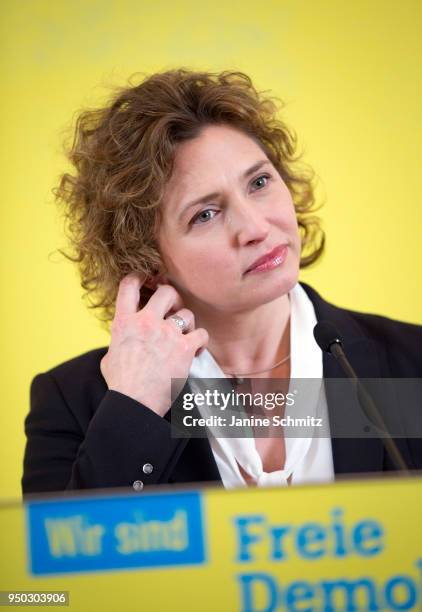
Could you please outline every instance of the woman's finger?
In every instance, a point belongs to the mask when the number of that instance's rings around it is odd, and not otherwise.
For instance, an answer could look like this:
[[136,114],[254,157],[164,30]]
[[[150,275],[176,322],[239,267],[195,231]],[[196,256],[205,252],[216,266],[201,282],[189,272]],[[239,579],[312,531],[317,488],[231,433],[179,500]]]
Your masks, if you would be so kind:
[[191,331],[195,328],[195,324],[194,315],[191,311],[185,308],[183,308],[172,314],[166,317],[166,320],[173,325],[177,327],[179,326],[177,322],[171,319],[174,317],[179,317],[183,320],[185,324],[183,330],[180,328],[183,333],[187,333]]
[[169,311],[176,311],[182,308],[183,306],[182,298],[178,293],[175,288],[167,284],[162,284],[158,288],[148,301],[142,310],[145,311],[151,311],[160,318],[163,319],[168,315]]
[[123,278],[120,282],[116,300],[115,315],[117,316],[136,313],[139,309],[140,290],[147,277],[142,278],[138,273],[130,273]]
[[209,335],[207,331],[203,328],[197,328],[191,332],[186,335],[186,338],[190,344],[191,348],[193,354],[196,354],[200,349],[204,349],[208,344],[209,339]]

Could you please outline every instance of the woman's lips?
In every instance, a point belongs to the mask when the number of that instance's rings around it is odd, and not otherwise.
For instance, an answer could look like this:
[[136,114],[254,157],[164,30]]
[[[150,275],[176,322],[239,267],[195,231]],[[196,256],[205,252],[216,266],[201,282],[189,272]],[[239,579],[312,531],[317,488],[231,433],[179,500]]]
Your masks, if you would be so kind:
[[280,245],[274,249],[269,253],[262,258],[258,259],[245,273],[246,274],[261,272],[265,272],[273,269],[281,265],[285,260],[287,255],[288,245]]

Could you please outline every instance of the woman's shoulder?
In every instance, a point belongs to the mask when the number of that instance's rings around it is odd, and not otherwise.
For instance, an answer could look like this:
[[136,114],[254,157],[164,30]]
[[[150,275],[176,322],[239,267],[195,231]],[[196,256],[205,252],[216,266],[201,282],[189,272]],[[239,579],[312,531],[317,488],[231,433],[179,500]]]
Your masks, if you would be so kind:
[[380,348],[387,356],[391,372],[391,376],[422,377],[422,326],[415,324],[402,321],[379,315],[350,311],[350,315],[361,328],[366,336]]
[[[400,336],[404,334],[410,338],[415,336],[422,337],[422,325],[406,322],[400,320],[377,314],[358,311],[352,309],[340,307],[324,299],[316,290],[306,283],[300,282],[301,286],[303,287],[313,304],[318,320],[334,318],[338,322],[343,322],[343,327],[347,328],[348,323],[352,327],[352,322],[374,335],[380,334],[384,337],[384,333]],[[347,329],[348,333],[351,330]]]
[[58,364],[47,371],[47,373],[59,378],[66,377],[69,373],[74,374],[80,372],[84,372],[86,376],[92,375],[98,371],[101,360],[107,351],[109,347],[102,347],[87,351],[82,354],[78,355]]
[[99,399],[103,396],[107,389],[106,384],[101,374],[100,365],[101,360],[107,351],[107,347],[103,347],[91,350],[67,360],[51,368],[36,376],[32,383],[33,388],[48,386],[52,384],[59,389],[61,394],[66,399],[67,395],[72,398],[89,395],[92,400],[94,395],[95,399]]
[[318,292],[305,283],[300,283],[314,306],[317,321],[326,320],[334,324],[346,346],[360,342],[362,346],[373,347],[383,367],[384,376],[399,377],[422,377],[422,326],[371,313],[367,313],[339,307],[323,299]]
[[346,344],[362,340],[369,341],[387,356],[390,364],[392,375],[407,376],[422,376],[422,326],[417,324],[402,321],[376,314],[362,312],[337,306],[323,299],[317,291],[305,283],[301,283],[314,307],[315,313],[318,321],[325,320],[332,322],[336,327]]

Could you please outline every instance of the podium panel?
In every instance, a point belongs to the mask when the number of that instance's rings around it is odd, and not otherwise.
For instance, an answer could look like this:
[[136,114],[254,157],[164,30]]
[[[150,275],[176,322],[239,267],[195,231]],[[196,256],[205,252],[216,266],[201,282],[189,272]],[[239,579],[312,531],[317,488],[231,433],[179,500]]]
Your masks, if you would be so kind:
[[11,592],[68,591],[71,610],[161,610],[286,611],[420,610],[422,606],[422,477],[367,479],[288,488],[225,490],[221,488],[152,490],[128,494],[123,490],[62,497],[40,497],[24,504],[3,502],[0,508],[1,526],[1,590]]

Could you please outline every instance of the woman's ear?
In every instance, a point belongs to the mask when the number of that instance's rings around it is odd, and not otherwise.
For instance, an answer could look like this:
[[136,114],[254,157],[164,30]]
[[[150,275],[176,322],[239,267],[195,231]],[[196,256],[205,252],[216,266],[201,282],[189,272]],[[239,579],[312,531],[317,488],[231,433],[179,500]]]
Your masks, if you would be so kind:
[[149,288],[155,291],[157,288],[159,284],[164,284],[168,283],[168,281],[167,277],[163,274],[157,274],[151,277],[150,277],[145,281],[144,285]]

